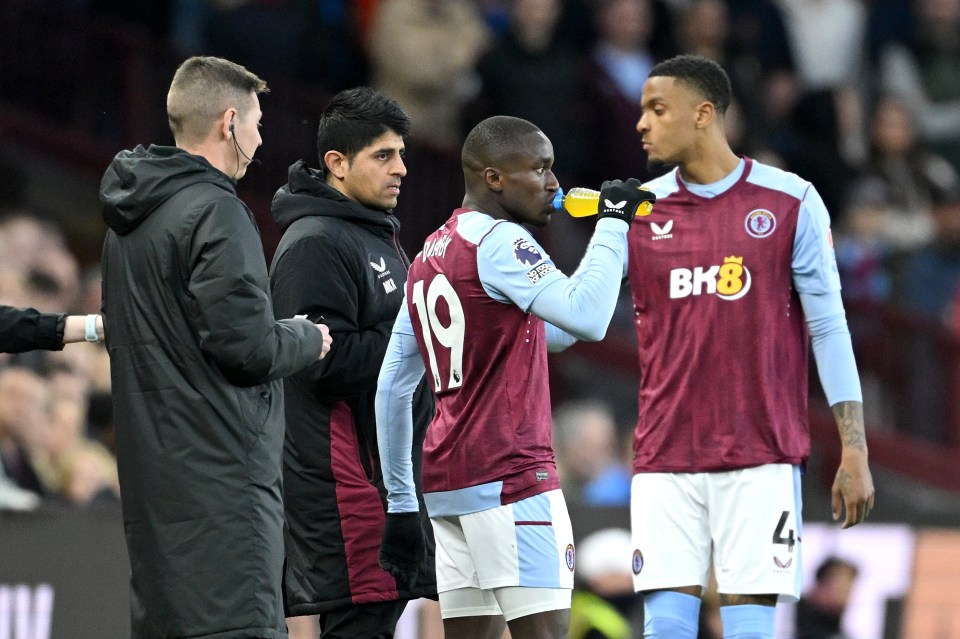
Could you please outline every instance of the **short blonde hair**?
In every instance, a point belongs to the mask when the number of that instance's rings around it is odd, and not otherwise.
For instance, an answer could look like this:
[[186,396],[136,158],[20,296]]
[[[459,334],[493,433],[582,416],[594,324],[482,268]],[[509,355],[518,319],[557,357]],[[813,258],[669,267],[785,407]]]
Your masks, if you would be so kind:
[[251,103],[250,95],[268,92],[267,83],[242,66],[222,58],[206,56],[194,56],[182,63],[175,73],[167,97],[167,111],[169,126],[178,145],[200,142],[208,135],[214,123],[226,109],[235,107],[242,116]]

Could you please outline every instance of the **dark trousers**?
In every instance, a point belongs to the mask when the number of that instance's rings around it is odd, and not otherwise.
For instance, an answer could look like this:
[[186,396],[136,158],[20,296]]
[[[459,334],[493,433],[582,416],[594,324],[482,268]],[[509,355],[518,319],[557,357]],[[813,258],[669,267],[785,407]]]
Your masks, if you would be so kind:
[[321,630],[320,639],[393,639],[396,625],[407,603],[403,600],[361,604],[342,609],[320,614],[319,619]]

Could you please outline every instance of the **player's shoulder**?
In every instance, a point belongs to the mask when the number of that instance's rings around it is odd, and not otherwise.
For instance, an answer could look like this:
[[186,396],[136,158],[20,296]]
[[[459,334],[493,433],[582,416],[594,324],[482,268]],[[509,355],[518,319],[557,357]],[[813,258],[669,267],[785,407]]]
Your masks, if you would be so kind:
[[495,237],[499,237],[502,233],[507,232],[506,227],[512,227],[516,229],[524,230],[522,226],[503,220],[499,220],[479,211],[466,210],[457,216],[457,233],[467,241],[478,246]]
[[679,190],[679,186],[678,169],[675,168],[662,176],[655,178],[643,184],[644,187],[650,190],[661,200],[674,193]]
[[812,184],[796,174],[774,166],[753,160],[751,168],[746,180],[748,183],[784,193],[801,201]]

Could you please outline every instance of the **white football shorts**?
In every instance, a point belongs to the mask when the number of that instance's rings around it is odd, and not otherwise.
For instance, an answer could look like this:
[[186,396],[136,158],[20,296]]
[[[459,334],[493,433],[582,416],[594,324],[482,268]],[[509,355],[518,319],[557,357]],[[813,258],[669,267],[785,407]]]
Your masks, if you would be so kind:
[[799,467],[786,464],[771,464],[752,468],[713,473],[640,473],[633,476],[631,491],[631,509],[634,585],[636,591],[641,591],[708,584],[712,559],[719,592],[725,594],[779,594],[782,601],[797,601],[801,591],[801,561],[802,507]]
[[571,522],[561,490],[552,490],[514,503],[464,515],[431,518],[436,542],[436,568],[441,613],[444,618],[471,616],[503,615],[507,621],[539,612],[569,608],[575,564],[575,555]]

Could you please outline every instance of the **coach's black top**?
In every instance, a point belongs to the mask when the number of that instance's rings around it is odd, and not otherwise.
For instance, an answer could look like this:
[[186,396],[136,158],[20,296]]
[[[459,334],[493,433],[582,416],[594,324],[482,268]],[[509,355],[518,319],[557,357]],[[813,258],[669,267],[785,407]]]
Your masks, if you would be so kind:
[[[429,563],[412,590],[398,589],[394,578],[377,564],[384,522],[386,491],[383,482],[376,435],[375,398],[378,376],[395,319],[401,306],[409,261],[396,240],[400,222],[388,211],[369,209],[328,186],[320,174],[299,162],[290,167],[289,182],[274,195],[272,213],[283,233],[270,270],[275,313],[279,318],[302,314],[328,325],[332,339],[331,350],[323,360],[284,380],[287,428],[283,458],[284,497],[287,523],[285,588],[288,613],[293,616],[320,613],[359,604],[431,596],[436,592],[432,534],[429,540]],[[421,382],[414,397],[414,469],[419,491],[421,445],[433,411],[432,392]],[[423,506],[424,528],[432,532]]]

